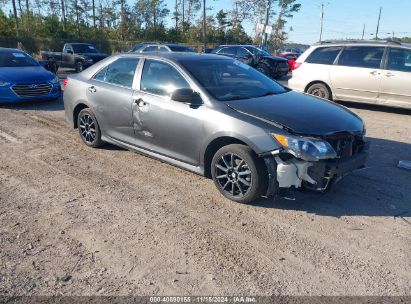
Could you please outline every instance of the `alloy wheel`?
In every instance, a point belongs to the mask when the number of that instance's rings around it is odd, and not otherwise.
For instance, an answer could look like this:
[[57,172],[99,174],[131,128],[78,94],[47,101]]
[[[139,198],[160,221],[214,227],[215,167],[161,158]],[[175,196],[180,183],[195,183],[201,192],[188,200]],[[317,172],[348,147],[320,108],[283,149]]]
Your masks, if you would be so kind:
[[94,141],[96,137],[96,128],[95,123],[91,115],[87,113],[84,113],[80,118],[79,123],[80,133],[84,140],[87,144],[92,144]]
[[222,155],[221,155],[215,165],[215,176],[218,185],[222,191],[233,197],[242,197],[246,195],[250,190],[253,182],[252,177],[252,173],[248,165],[242,158],[237,155],[233,153],[227,153]]

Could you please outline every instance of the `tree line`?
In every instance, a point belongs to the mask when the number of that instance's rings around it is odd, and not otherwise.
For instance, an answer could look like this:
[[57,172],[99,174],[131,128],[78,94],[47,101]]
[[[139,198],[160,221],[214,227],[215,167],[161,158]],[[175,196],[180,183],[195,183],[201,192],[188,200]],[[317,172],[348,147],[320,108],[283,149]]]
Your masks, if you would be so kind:
[[99,47],[108,52],[124,50],[130,48],[132,44],[141,41],[157,41],[181,43],[196,45],[202,43],[204,26],[202,10],[205,4],[206,12],[206,40],[209,46],[221,44],[261,43],[261,35],[255,34],[251,36],[245,32],[243,25],[245,22],[264,23],[267,13],[273,30],[268,40],[269,44],[280,46],[287,38],[287,34],[292,29],[287,27],[287,22],[302,6],[295,0],[239,0],[227,1],[229,8],[215,12],[212,7],[215,0],[175,0],[173,7],[168,7],[165,0],[28,0],[0,0],[0,43],[7,47],[21,41],[25,47],[33,51],[42,48],[48,49],[60,47],[63,42],[76,40],[95,42]]

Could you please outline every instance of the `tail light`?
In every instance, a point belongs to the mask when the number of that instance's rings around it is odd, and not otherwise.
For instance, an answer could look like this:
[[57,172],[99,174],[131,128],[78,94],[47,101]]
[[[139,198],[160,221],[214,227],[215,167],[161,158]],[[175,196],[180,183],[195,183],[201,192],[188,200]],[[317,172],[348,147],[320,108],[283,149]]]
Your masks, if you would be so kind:
[[66,79],[68,78],[64,79],[63,84],[65,89],[67,87],[68,83],[68,79]]
[[291,64],[291,69],[294,70],[298,69],[302,64],[301,62],[294,61],[292,65]]

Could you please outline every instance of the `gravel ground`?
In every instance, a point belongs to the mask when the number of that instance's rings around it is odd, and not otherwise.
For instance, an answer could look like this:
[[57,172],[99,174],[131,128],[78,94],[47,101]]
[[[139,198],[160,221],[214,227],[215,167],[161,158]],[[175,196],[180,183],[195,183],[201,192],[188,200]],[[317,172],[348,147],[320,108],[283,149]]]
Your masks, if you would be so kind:
[[410,187],[411,171],[397,168],[398,159],[411,159],[411,112],[348,105],[366,121],[371,147],[368,168],[347,176],[327,195],[300,194],[296,200],[261,200],[251,205],[241,205],[222,198],[210,180],[147,157],[108,145],[100,149],[92,149],[83,145],[77,133],[65,124],[62,101],[0,107],[0,295],[236,295],[411,295],[411,194]]

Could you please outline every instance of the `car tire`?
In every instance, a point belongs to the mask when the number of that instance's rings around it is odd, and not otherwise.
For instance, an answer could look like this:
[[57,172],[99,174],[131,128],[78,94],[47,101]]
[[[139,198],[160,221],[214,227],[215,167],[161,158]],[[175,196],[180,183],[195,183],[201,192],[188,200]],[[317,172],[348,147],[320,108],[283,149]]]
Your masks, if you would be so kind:
[[211,172],[212,178],[218,190],[228,199],[241,203],[249,203],[261,197],[264,191],[267,187],[268,174],[263,161],[259,159],[252,149],[245,145],[237,144],[232,144],[223,147],[216,152],[211,163]]
[[85,108],[79,112],[77,120],[77,124],[79,132],[80,137],[87,146],[95,148],[100,147],[103,143],[101,139],[101,131],[98,124],[97,120],[93,112],[89,108]]
[[329,88],[324,84],[322,83],[316,83],[309,86],[306,92],[311,95],[319,97],[325,99],[331,100],[332,95]]
[[262,73],[269,77],[270,77],[270,71],[269,67],[265,64],[259,63],[256,67],[257,70]]
[[46,65],[47,63],[47,67],[46,69],[55,74],[57,74],[58,70],[58,66],[55,60],[53,59],[48,59]]
[[82,72],[84,69],[84,63],[81,61],[77,61],[75,67],[75,71],[78,73]]

